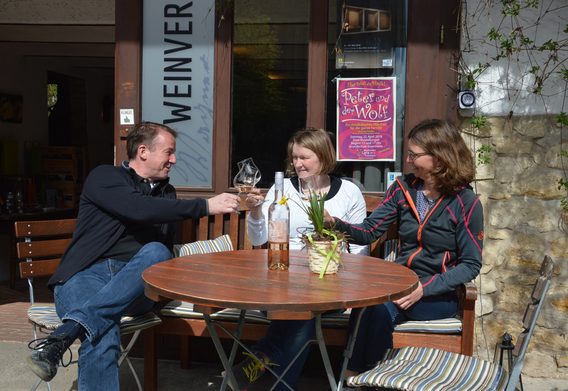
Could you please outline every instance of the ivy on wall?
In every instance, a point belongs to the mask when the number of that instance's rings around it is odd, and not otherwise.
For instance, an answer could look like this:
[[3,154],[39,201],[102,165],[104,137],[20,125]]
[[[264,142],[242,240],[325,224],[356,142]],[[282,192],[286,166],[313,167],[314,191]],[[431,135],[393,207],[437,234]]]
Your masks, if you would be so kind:
[[[510,105],[509,117],[513,116],[521,104],[526,104],[526,97],[531,97],[542,106],[548,115],[551,100],[561,100],[560,112],[555,119],[560,129],[560,145],[565,145],[568,140],[568,117],[566,103],[566,97],[568,86],[568,25],[565,20],[568,13],[568,2],[559,0],[465,0],[462,3],[462,50],[458,58],[460,83],[461,88],[479,92],[485,76],[495,68],[499,68],[503,76],[498,79],[498,84]],[[568,220],[568,150],[561,149],[560,158],[563,175],[558,181],[558,189],[563,191],[565,195],[560,202],[564,225]],[[491,146],[483,145],[476,151],[478,163],[490,163]],[[482,39],[473,39],[472,29],[483,25],[487,30]],[[471,120],[471,127],[476,128],[483,126],[484,115],[476,114]],[[477,56],[485,60],[476,64],[468,63],[464,57]],[[486,24],[488,20],[492,20],[491,25]]]

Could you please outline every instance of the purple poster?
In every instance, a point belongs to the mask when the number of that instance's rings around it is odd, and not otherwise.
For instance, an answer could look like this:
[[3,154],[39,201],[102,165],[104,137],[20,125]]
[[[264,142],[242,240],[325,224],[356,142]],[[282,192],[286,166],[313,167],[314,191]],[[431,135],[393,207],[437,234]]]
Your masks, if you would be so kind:
[[384,78],[348,78],[338,79],[337,88],[337,159],[345,161],[363,160],[368,161],[392,161],[396,160],[395,149],[395,78],[388,77]]

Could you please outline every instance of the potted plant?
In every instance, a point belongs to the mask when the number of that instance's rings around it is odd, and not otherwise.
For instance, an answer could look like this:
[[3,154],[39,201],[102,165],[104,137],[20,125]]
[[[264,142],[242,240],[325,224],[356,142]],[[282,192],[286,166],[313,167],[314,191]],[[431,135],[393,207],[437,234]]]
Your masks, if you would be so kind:
[[337,272],[341,263],[341,252],[345,249],[346,242],[344,233],[335,230],[334,227],[326,227],[324,220],[324,214],[326,194],[319,194],[310,190],[307,202],[298,205],[304,210],[313,226],[313,230],[302,235],[302,238],[307,248],[310,271],[319,274],[320,279],[326,274],[333,274]]

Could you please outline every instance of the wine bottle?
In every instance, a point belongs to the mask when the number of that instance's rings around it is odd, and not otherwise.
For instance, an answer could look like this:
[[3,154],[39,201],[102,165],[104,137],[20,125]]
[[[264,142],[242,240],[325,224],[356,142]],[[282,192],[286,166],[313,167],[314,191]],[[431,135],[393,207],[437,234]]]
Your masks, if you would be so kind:
[[275,196],[274,201],[270,206],[268,212],[268,268],[271,270],[287,270],[289,266],[289,227],[290,211],[283,194],[284,172],[275,172]]

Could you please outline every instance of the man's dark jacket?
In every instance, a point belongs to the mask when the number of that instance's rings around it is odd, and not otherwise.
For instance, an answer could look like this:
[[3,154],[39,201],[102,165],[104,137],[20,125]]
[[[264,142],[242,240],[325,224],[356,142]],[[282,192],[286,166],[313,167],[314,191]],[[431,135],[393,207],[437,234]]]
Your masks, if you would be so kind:
[[92,170],[85,182],[81,196],[76,229],[70,245],[64,254],[58,268],[47,284],[53,289],[54,285],[64,283],[75,274],[100,259],[102,255],[114,245],[128,227],[135,226],[161,224],[160,233],[154,240],[163,243],[171,249],[174,229],[173,223],[188,218],[197,218],[207,215],[207,203],[205,199],[183,200],[176,199],[175,188],[166,180],[159,183],[150,191],[144,191],[144,186],[150,185],[125,164],[121,166],[101,165]]

